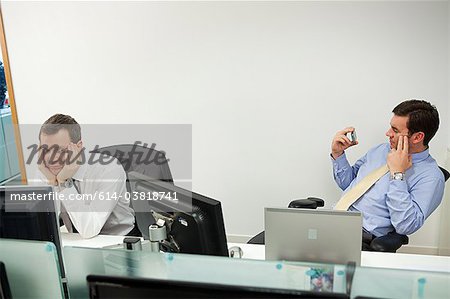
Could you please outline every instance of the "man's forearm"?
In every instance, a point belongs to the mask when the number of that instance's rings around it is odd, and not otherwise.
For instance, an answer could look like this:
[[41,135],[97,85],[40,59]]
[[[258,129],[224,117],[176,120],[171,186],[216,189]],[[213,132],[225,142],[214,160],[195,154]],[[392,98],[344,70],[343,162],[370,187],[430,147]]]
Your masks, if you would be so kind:
[[333,170],[333,176],[335,181],[342,190],[345,190],[351,183],[355,177],[353,169],[346,158],[345,155],[342,155],[336,159],[334,159],[333,154],[331,154],[332,158]]
[[408,190],[406,181],[391,181],[389,187],[386,202],[389,212],[391,218],[391,222],[397,233],[407,235],[412,233],[419,229],[423,225],[424,217],[416,203],[413,202],[412,197]]
[[390,183],[388,192],[386,202],[390,215],[392,224],[398,233],[403,234],[410,234],[415,232],[423,225],[425,220],[438,206],[442,199],[444,187],[444,182],[438,178],[428,178],[422,180],[414,185],[413,189],[409,190],[407,181],[397,180],[392,180]]

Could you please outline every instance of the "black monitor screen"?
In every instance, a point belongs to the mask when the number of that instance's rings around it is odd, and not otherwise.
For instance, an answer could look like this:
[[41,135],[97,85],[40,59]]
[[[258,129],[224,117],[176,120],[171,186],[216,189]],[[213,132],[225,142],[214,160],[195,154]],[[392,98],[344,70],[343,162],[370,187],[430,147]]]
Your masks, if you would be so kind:
[[11,299],[11,292],[7,277],[6,272],[5,266],[0,260],[0,299]]
[[56,215],[54,198],[52,197],[53,191],[51,186],[0,186],[0,238],[45,241],[54,243],[57,249],[59,263],[62,277],[64,277],[64,269],[62,259],[60,238],[59,235],[59,226]]
[[120,298],[136,299],[139,298],[350,298],[346,294],[332,293],[279,289],[256,287],[237,286],[195,282],[188,282],[165,280],[143,278],[115,277],[95,275],[89,275],[87,278],[89,289],[91,299]]
[[[225,233],[225,229],[221,205],[219,201],[207,197],[181,188],[166,182],[159,181],[135,172],[130,172],[128,176],[130,181],[132,192],[139,194],[146,194],[150,196],[153,194],[169,194],[172,198],[176,196],[176,201],[168,200],[158,200],[153,197],[152,200],[143,200],[139,197],[135,198],[131,197],[131,204],[136,213],[136,220],[143,236],[147,239],[149,238],[148,227],[156,221],[152,217],[151,210],[156,211],[171,218],[173,222],[168,233],[175,242],[179,248],[173,252],[193,254],[199,254],[223,256],[228,256],[227,242]],[[171,251],[171,248],[164,248],[162,250]]]

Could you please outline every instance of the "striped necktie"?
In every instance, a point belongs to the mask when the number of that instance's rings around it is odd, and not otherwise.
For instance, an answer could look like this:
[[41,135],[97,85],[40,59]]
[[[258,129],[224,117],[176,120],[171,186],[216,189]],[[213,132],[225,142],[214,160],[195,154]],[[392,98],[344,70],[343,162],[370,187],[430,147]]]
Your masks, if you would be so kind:
[[[77,229],[75,227],[72,222],[68,213],[65,207],[61,203],[61,208],[60,217],[66,227],[67,231],[70,233],[78,233]],[[73,183],[76,190],[78,194],[81,194],[80,189],[80,181],[73,179]]]
[[383,176],[390,170],[386,164],[381,167],[377,169],[370,173],[365,177],[350,190],[345,194],[343,195],[334,208],[336,210],[343,210],[345,211],[355,202],[372,186]]

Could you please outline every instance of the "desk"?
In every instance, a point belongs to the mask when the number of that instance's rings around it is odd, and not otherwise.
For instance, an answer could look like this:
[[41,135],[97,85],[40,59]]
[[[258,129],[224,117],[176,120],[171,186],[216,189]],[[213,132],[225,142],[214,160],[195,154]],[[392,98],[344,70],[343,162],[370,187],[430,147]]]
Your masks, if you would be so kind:
[[[429,271],[445,272],[450,273],[450,256],[437,256],[412,254],[376,252],[362,251],[361,256],[361,267],[367,267],[384,268],[410,270]],[[265,246],[263,245],[233,243],[229,243],[228,246],[239,246],[243,251],[243,258],[252,259],[264,259],[265,255]]]
[[[410,270],[429,271],[433,271],[450,273],[450,257],[446,256],[437,256],[410,254],[394,253],[389,253],[371,252],[363,251],[361,257],[361,267],[367,267],[384,268]],[[124,236],[100,235],[90,239],[83,239],[77,234],[61,233],[62,246],[71,246],[95,248],[107,248],[116,247],[122,244]],[[243,258],[247,259],[264,260],[265,256],[265,249],[264,245],[259,245],[239,243],[229,243],[228,247],[239,246],[243,251]]]
[[118,246],[123,243],[124,236],[104,235],[98,235],[92,238],[86,239],[82,238],[79,234],[74,234],[65,232],[61,232],[61,238],[62,246],[84,247],[91,248],[106,248]]

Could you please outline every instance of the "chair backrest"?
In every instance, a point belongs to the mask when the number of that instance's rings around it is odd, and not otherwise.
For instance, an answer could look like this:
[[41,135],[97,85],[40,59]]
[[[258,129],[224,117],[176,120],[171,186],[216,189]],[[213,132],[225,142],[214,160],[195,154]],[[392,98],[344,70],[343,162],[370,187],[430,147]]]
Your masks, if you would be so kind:
[[[374,240],[371,245],[371,249],[375,251],[390,252],[396,252],[401,246],[409,243],[409,239],[408,236],[399,234],[394,231],[385,236],[379,237]],[[440,166],[438,167],[442,172],[444,176],[445,182],[450,178],[450,174],[447,170]]]
[[443,168],[444,167],[439,166],[439,168],[442,172],[444,176],[445,181],[447,181],[450,177],[450,172]]
[[[156,150],[155,149],[133,144],[123,144],[119,145],[114,145],[93,150],[91,153],[98,153],[115,157],[122,165],[128,177],[129,172],[134,171],[156,179],[171,183],[173,184],[173,178],[164,152]],[[128,180],[127,179],[127,190],[131,192]]]
[[[156,150],[155,149],[134,144],[123,144],[119,145],[114,145],[93,150],[91,153],[99,153],[101,154],[115,157],[122,164],[127,176],[126,187],[128,192],[132,192],[128,174],[133,171],[134,171],[152,178],[173,184],[173,178],[164,152]],[[131,200],[130,205],[135,212],[136,223],[143,236],[148,235],[148,224],[150,218],[150,223],[156,223],[151,213],[137,211],[133,205],[133,200]]]

